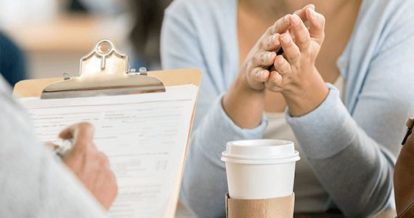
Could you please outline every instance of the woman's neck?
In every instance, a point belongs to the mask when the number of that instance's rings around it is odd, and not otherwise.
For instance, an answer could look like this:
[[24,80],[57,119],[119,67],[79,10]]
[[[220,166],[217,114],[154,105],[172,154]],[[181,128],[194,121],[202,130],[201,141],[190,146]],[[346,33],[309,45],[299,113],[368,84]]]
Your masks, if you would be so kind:
[[307,0],[259,0],[239,0],[239,7],[244,7],[253,13],[260,15],[264,19],[271,21],[275,21],[282,16],[293,12],[309,4],[314,4],[317,11],[323,14],[328,19],[339,13],[340,11],[350,4],[356,4],[360,2],[357,0]]

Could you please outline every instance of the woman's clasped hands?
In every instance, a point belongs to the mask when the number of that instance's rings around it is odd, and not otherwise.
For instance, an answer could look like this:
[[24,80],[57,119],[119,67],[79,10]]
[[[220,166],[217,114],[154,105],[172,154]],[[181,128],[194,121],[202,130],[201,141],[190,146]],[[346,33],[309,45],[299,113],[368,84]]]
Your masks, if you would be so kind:
[[[270,27],[265,32],[250,51],[244,63],[241,68],[239,75],[235,83],[223,101],[224,108],[229,113],[230,117],[235,116],[237,124],[237,114],[231,114],[232,106],[226,108],[226,104],[234,103],[233,96],[236,89],[239,96],[249,96],[254,105],[258,106],[259,111],[264,109],[264,94],[265,90],[281,93],[285,99],[290,116],[300,116],[312,111],[322,103],[328,94],[328,89],[325,84],[315,65],[316,60],[325,36],[324,30],[325,24],[325,20],[324,16],[316,11],[313,5],[309,5],[291,14],[289,14],[279,19]],[[243,92],[250,92],[251,94],[243,94]],[[249,123],[245,123],[241,122],[242,126]],[[284,53],[279,52],[281,48]],[[255,96],[256,100],[250,96]],[[262,98],[260,101],[256,98]]]

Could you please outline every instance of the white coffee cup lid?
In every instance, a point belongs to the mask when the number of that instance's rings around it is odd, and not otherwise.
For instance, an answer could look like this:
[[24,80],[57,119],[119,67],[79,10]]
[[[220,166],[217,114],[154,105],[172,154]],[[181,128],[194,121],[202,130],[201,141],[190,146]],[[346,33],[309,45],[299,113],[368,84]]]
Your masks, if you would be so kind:
[[279,163],[283,162],[296,161],[300,159],[297,151],[295,151],[294,144],[293,142],[284,140],[266,139],[262,139],[258,140],[244,140],[227,142],[226,149],[222,154],[222,160],[226,161],[242,163],[251,163],[255,162],[260,163]]
[[254,158],[257,157],[259,158],[274,157],[285,157],[290,156],[295,154],[294,142],[283,140],[265,139],[262,140],[248,140],[232,141],[227,143],[225,154],[233,156],[238,157]]

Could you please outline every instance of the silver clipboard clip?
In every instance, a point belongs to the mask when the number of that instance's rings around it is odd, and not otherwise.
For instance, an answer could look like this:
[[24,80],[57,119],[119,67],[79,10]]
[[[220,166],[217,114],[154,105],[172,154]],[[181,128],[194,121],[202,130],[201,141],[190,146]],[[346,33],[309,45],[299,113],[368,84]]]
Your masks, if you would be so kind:
[[120,95],[148,93],[161,92],[165,92],[165,86],[159,79],[147,76],[146,70],[128,72],[128,56],[120,53],[116,50],[112,42],[108,40],[101,40],[96,45],[94,49],[87,55],[81,58],[80,63],[80,77],[72,77],[64,76],[64,81],[53,83],[48,86],[42,91],[41,98],[46,99],[62,98],[85,97],[97,96]]

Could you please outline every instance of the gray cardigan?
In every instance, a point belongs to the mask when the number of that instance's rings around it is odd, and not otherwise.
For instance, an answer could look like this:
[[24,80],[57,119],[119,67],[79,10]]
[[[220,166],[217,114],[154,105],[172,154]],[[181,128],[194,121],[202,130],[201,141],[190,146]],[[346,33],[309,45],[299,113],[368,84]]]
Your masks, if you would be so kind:
[[53,218],[57,217],[62,218],[71,218],[75,217],[84,218],[92,218],[105,217],[103,209],[87,190],[83,186],[63,165],[59,160],[55,159],[51,152],[46,150],[44,146],[36,139],[33,133],[34,131],[28,116],[12,97],[8,86],[0,75],[0,186],[0,217],[5,218],[21,218],[30,217]]
[[[303,154],[308,159],[315,173],[334,204],[338,207],[349,217],[366,217],[393,205],[392,194],[392,177],[395,158],[399,151],[399,146],[403,133],[405,120],[414,110],[414,1],[402,0],[364,0],[362,4],[352,36],[337,64],[346,82],[345,103],[341,101],[337,90],[329,84],[330,92],[325,101],[313,111],[301,117],[286,117],[303,149]],[[203,71],[203,78],[190,150],[182,186],[181,196],[183,203],[200,217],[224,217],[224,195],[227,191],[227,186],[224,163],[219,159],[227,141],[239,139],[261,138],[267,123],[265,116],[261,125],[254,129],[242,129],[235,125],[223,111],[220,100],[235,78],[238,72],[238,53],[236,25],[236,12],[237,0],[175,0],[166,11],[161,40],[162,64],[164,68],[198,67]]]

